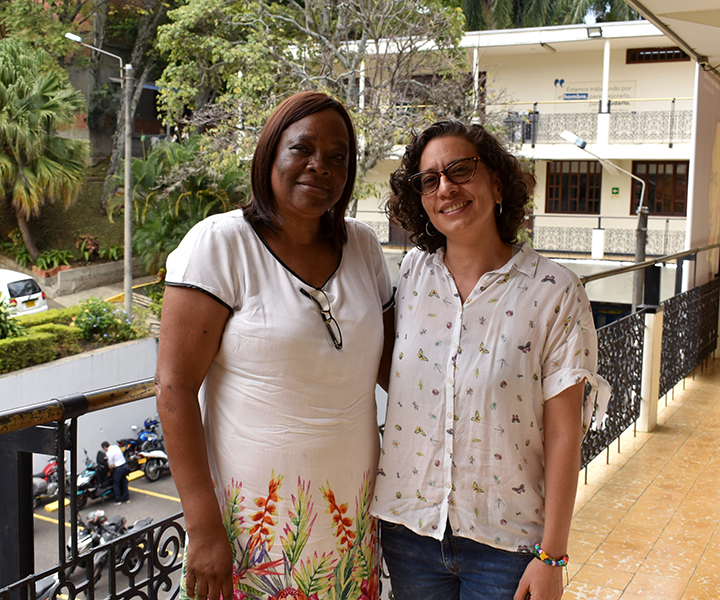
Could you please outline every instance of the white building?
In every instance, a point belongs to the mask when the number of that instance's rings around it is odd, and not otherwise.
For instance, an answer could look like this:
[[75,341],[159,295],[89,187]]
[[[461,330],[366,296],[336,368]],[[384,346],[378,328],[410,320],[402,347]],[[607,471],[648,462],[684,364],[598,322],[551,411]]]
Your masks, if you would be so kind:
[[[603,248],[606,258],[633,256],[635,248],[636,211],[642,185],[623,170],[645,181],[645,203],[649,208],[647,255],[664,255],[720,241],[720,193],[717,188],[720,169],[720,78],[700,68],[694,52],[648,21],[609,23],[466,33],[462,43],[477,81],[485,81],[485,110],[507,125],[517,153],[533,161],[537,184],[532,222],[535,247],[542,251],[590,255],[594,228],[604,230]],[[398,160],[388,160],[369,176],[369,181],[385,183]],[[586,152],[559,136],[567,129],[587,141]],[[360,205],[360,218],[377,210],[377,198]],[[717,270],[717,258],[714,266],[705,266],[706,276]],[[603,167],[593,154],[612,163]]]

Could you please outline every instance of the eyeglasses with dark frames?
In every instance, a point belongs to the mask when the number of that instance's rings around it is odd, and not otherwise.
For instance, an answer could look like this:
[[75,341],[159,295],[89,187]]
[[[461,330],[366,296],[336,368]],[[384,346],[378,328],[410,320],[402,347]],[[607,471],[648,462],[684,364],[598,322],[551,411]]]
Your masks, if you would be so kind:
[[438,171],[432,170],[428,170],[420,172],[409,177],[408,181],[416,191],[422,195],[426,195],[435,192],[438,188],[440,184],[440,175],[443,174],[451,182],[458,185],[469,182],[476,174],[479,157],[475,156],[456,160],[451,163],[443,169]]
[[331,339],[336,349],[339,350],[343,348],[342,335],[339,325],[331,313],[331,309],[329,299],[323,290],[317,289],[307,290],[300,288],[301,293],[312,300],[316,305],[320,313],[322,319],[327,329]]

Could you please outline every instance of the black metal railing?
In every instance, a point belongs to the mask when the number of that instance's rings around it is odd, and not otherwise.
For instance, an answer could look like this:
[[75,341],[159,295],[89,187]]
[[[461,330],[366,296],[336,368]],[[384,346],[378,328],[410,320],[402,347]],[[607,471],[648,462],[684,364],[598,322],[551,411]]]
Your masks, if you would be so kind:
[[703,285],[668,299],[663,304],[664,310],[659,397],[665,396],[672,388],[712,354],[716,347],[718,331],[718,301],[720,290],[720,279],[715,279]]
[[[148,379],[83,394],[76,394],[0,413],[0,479],[7,490],[0,495],[0,587],[0,600],[36,600],[40,589],[49,581],[51,597],[72,600],[80,595],[91,600],[98,594],[99,569],[108,568],[107,594],[103,588],[102,596],[108,600],[139,598],[144,600],[171,599],[177,596],[179,575],[185,538],[182,511],[104,542],[81,552],[78,541],[83,528],[79,523],[77,501],[69,501],[69,520],[63,498],[77,499],[77,433],[78,417],[88,413],[155,396],[154,380]],[[58,456],[58,565],[38,573],[34,572],[33,513],[32,490],[32,453]],[[68,477],[65,472],[65,457],[70,465]]]
[[606,449],[626,430],[635,423],[640,414],[644,343],[645,317],[644,312],[637,312],[598,329],[598,373],[609,382],[613,390],[606,416],[602,422],[588,431],[582,445],[581,468],[585,468],[593,459]]
[[671,110],[669,111],[657,111],[619,112],[611,114],[609,138],[610,143],[653,143],[672,144],[676,142],[689,142],[692,134],[692,110],[685,110],[679,111]]
[[[99,595],[102,572],[107,571],[106,581],[107,591],[102,587],[102,597],[109,600],[117,598],[140,598],[144,600],[171,599],[177,597],[185,534],[181,519],[181,512],[118,537],[72,559],[40,572],[32,574],[0,590],[0,599],[7,600],[18,597],[27,599],[42,598],[70,600],[81,597],[91,599]],[[70,577],[78,571],[82,571],[82,578]],[[49,590],[42,594],[37,593],[45,586],[49,586]]]

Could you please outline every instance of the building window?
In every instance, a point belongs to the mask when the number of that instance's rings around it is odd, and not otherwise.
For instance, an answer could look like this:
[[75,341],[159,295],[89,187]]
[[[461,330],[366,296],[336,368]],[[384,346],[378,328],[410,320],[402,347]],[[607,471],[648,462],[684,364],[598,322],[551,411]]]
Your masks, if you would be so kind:
[[547,166],[546,213],[567,213],[600,214],[600,201],[602,178],[602,167],[598,161],[550,161]]
[[628,49],[626,55],[626,64],[638,64],[666,62],[691,61],[689,55],[677,47],[668,47],[664,48],[652,48]]
[[[650,215],[686,216],[689,161],[633,161],[633,174],[644,180],[646,185],[645,196]],[[631,215],[636,213],[641,191],[641,184],[633,179],[633,188],[631,210]]]

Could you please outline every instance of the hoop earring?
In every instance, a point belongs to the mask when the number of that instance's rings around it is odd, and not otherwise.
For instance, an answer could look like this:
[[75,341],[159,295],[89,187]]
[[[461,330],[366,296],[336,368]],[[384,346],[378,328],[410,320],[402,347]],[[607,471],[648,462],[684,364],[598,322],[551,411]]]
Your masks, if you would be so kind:
[[[429,219],[426,223],[425,229],[428,236],[433,237],[438,233],[437,229],[433,226],[432,225]],[[431,225],[434,231],[435,232],[431,233],[430,229]]]
[[495,208],[494,206],[496,216],[501,216],[503,211],[502,202],[499,203],[495,203]]

